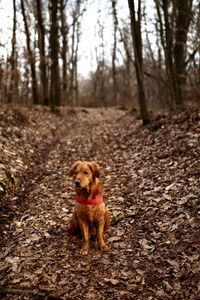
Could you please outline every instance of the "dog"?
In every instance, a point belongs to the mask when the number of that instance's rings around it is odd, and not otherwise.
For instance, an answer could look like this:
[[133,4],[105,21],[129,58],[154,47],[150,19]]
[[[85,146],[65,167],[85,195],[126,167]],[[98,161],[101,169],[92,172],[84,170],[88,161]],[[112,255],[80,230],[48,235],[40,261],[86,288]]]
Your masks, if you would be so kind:
[[78,161],[74,163],[69,172],[69,176],[73,176],[75,185],[76,196],[75,198],[76,202],[75,211],[74,211],[68,226],[68,230],[72,237],[76,238],[81,236],[83,240],[83,244],[81,249],[80,254],[87,255],[89,251],[89,241],[91,236],[97,236],[98,245],[101,251],[105,251],[109,250],[109,248],[104,241],[104,233],[108,231],[110,223],[110,212],[106,209],[105,204],[103,201],[103,190],[102,185],[98,179],[100,175],[100,170],[98,164],[94,162],[84,162]]

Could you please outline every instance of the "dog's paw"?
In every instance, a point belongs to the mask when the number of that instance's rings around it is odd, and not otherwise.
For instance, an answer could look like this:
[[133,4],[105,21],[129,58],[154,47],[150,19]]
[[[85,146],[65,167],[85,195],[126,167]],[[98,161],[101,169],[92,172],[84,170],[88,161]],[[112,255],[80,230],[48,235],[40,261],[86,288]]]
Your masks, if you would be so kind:
[[89,251],[89,244],[87,243],[85,245],[84,243],[81,249],[80,252],[81,255],[87,255]]
[[88,249],[83,248],[80,250],[80,254],[83,255],[87,255],[88,253]]
[[109,251],[109,247],[105,244],[104,244],[100,246],[100,250],[103,252]]

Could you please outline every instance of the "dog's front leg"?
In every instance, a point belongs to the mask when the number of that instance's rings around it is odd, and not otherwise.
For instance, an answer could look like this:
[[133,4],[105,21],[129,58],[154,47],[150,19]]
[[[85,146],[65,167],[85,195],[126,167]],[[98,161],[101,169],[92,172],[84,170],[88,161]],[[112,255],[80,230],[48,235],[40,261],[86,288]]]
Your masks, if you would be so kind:
[[85,221],[80,221],[80,226],[82,234],[83,239],[83,243],[82,248],[80,251],[80,254],[85,255],[87,255],[89,250],[89,227],[87,222]]
[[105,243],[103,238],[104,228],[105,224],[103,223],[105,223],[104,220],[99,220],[97,230],[97,238],[99,247],[101,251],[108,251],[109,249],[109,248]]

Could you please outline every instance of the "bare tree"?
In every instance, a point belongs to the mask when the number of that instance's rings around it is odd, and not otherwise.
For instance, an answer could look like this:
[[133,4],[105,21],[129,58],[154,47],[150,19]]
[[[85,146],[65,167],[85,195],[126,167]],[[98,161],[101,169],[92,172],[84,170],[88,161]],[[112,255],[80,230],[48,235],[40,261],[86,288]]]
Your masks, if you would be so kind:
[[94,81],[93,82],[93,92],[94,98],[96,98],[101,104],[102,106],[105,102],[106,96],[106,77],[105,72],[106,74],[105,54],[105,50],[104,31],[104,26],[101,22],[100,17],[100,10],[97,22],[98,26],[98,34],[100,41],[100,42],[99,46],[95,45],[96,62],[97,68],[95,73],[93,77]]
[[11,69],[10,84],[10,89],[8,95],[8,102],[12,102],[14,97],[15,99],[18,98],[18,81],[17,66],[17,62],[16,43],[16,26],[17,22],[16,15],[16,0],[13,0],[13,24],[12,43],[12,51],[11,56],[9,59],[9,61],[11,65]]
[[131,91],[131,79],[132,81],[131,74],[132,66],[135,67],[135,63],[133,58],[132,56],[131,49],[129,45],[130,44],[129,39],[130,41],[130,32],[128,27],[126,25],[123,29],[119,28],[120,36],[121,41],[123,42],[125,54],[124,65],[126,69],[124,74],[124,78],[125,83],[124,87],[126,88],[126,97],[129,102],[132,100]]
[[[166,71],[169,83],[171,99],[171,106],[173,109],[182,108],[183,106],[183,91],[184,85],[186,81],[186,47],[188,30],[192,15],[192,0],[181,0],[173,1],[161,0],[163,1],[154,0],[156,5],[157,13],[159,22],[161,43],[164,51]],[[161,10],[163,13],[163,19],[162,15]]]
[[60,7],[61,25],[62,45],[61,53],[62,61],[62,97],[64,100],[67,96],[68,88],[68,76],[67,72],[68,68],[68,60],[69,52],[68,39],[69,27],[67,23],[65,10],[68,2],[68,0],[61,0],[60,3]]
[[186,83],[186,50],[187,36],[189,28],[190,23],[192,18],[192,0],[177,0],[176,3],[177,7],[176,26],[175,38],[174,55],[174,59],[176,75],[176,80],[177,86],[176,91],[177,95],[176,100],[177,100],[176,105],[179,108],[183,108],[183,99],[184,87]]
[[138,4],[137,21],[136,18],[136,14],[135,10],[134,1],[132,0],[128,0],[130,14],[131,24],[131,29],[135,59],[135,65],[137,81],[138,86],[139,102],[140,111],[143,122],[144,125],[149,123],[150,122],[150,118],[146,105],[146,100],[144,87],[143,70],[143,66],[142,45],[141,24],[141,0],[138,0]]
[[50,0],[50,6],[51,4],[50,11],[51,16],[50,18],[51,22],[50,33],[50,48],[51,68],[51,74],[50,95],[50,105],[55,106],[60,105],[60,95],[61,97],[60,88],[60,76],[59,72],[58,55],[59,50],[58,37],[58,0]]
[[[13,22],[11,42],[11,49],[7,58],[0,57],[0,95],[1,101],[18,102],[20,98],[27,102],[49,104],[53,106],[67,103],[77,105],[82,101],[99,105],[116,104],[116,100],[120,98],[120,105],[124,103],[135,106],[138,99],[141,116],[144,124],[151,122],[148,110],[158,106],[165,109],[169,107],[174,110],[181,108],[192,99],[199,101],[200,87],[199,57],[200,21],[200,6],[198,1],[186,0],[154,0],[156,17],[152,20],[145,16],[145,2],[141,0],[127,0],[130,15],[128,24],[123,18],[122,13],[118,8],[118,0],[110,0],[109,8],[112,14],[113,26],[113,33],[111,42],[112,54],[107,58],[107,45],[105,41],[104,20],[97,16],[97,29],[95,34],[98,35],[97,42],[95,46],[96,56],[96,70],[91,73],[91,79],[80,79],[78,72],[79,55],[81,35],[81,26],[86,7],[94,2],[86,0],[35,0],[12,0],[13,6]],[[17,42],[19,33],[17,8],[18,2],[24,27],[26,45],[20,45],[19,52]],[[152,45],[148,22],[154,23],[155,27],[154,36],[157,40]],[[0,47],[6,49],[7,45],[0,43]],[[145,31],[142,29],[146,29],[146,38],[142,41]],[[102,13],[105,14],[105,8],[103,4]],[[99,13],[102,5],[99,1]],[[81,92],[87,90],[87,95]],[[20,55],[23,50],[24,58]]]
[[45,29],[43,17],[43,7],[41,1],[42,0],[37,0],[36,3],[37,20],[38,28],[38,40],[40,56],[40,78],[42,90],[42,103],[46,105],[48,104],[48,87],[47,68],[47,62],[45,50]]
[[73,23],[72,21],[72,26],[71,47],[70,68],[70,78],[69,95],[69,100],[71,104],[73,104],[77,103],[78,99],[78,81],[77,72],[78,54],[78,50],[80,39],[80,18],[82,17],[85,10],[84,6],[82,10],[81,8],[81,4],[82,4],[81,0],[76,0],[75,7],[73,8],[72,15]]
[[117,40],[117,25],[118,27],[117,13],[116,6],[117,2],[116,0],[112,0],[112,12],[113,16],[114,32],[113,37],[114,41],[113,42],[112,59],[112,68],[113,86],[113,97],[116,102],[117,99],[117,82],[116,65],[116,58]]
[[24,23],[25,30],[26,36],[27,49],[29,62],[30,63],[32,82],[32,88],[33,102],[34,104],[38,104],[38,94],[37,81],[35,65],[35,57],[33,52],[31,48],[31,44],[29,28],[28,26],[26,14],[23,0],[21,0],[21,7]]

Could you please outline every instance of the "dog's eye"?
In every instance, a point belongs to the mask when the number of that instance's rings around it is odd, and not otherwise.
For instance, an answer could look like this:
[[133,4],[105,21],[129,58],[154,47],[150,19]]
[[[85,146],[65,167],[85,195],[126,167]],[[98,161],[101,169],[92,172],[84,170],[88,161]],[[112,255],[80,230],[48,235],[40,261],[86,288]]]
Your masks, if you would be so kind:
[[88,175],[88,172],[86,171],[83,173],[86,175]]

